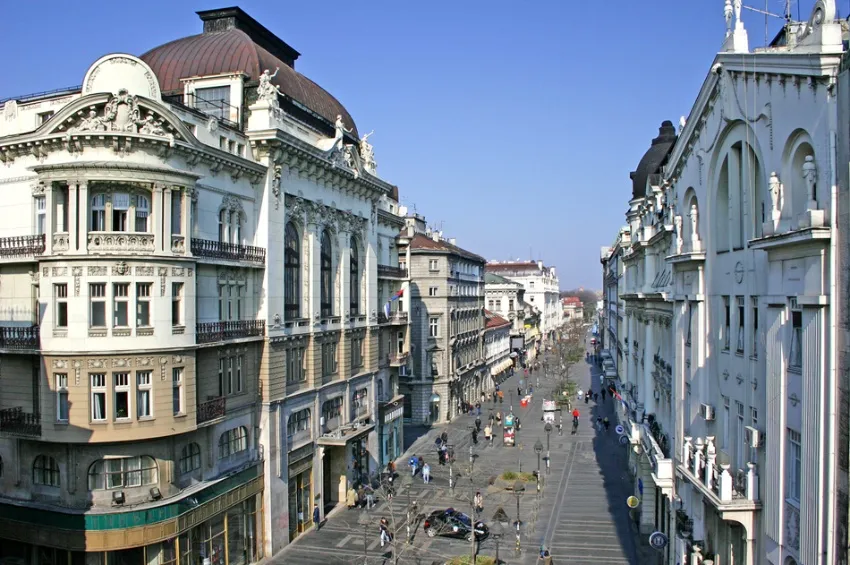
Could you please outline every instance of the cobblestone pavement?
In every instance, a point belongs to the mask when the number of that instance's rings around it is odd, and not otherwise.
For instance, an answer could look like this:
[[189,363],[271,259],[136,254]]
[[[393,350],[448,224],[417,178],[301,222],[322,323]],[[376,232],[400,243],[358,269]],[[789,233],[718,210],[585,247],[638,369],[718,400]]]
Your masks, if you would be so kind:
[[[542,420],[542,398],[550,398],[556,381],[541,374],[528,407],[519,407],[516,388],[521,375],[514,376],[501,385],[506,401],[494,407],[489,400],[482,408],[483,427],[491,409],[507,412],[511,403],[522,424],[515,448],[502,445],[500,429],[496,431],[494,445],[485,445],[482,437],[472,450],[474,461],[470,474],[471,429],[475,416],[463,415],[420,436],[397,462],[396,496],[389,501],[380,495],[378,505],[369,511],[343,509],[332,512],[319,532],[307,532],[268,561],[274,565],[293,564],[441,564],[453,556],[471,553],[471,543],[458,539],[425,536],[420,520],[412,526],[410,543],[406,543],[406,515],[409,502],[416,501],[420,517],[434,510],[452,507],[471,513],[470,498],[479,490],[484,496],[484,511],[480,517],[493,529],[502,526],[504,533],[500,538],[492,535],[479,544],[478,555],[495,555],[498,547],[501,562],[520,565],[543,563],[537,558],[542,543],[550,550],[553,564],[655,565],[657,556],[639,537],[624,501],[633,492],[632,479],[627,470],[625,448],[619,445],[614,431],[597,432],[591,424],[598,415],[612,417],[614,406],[612,400],[577,404],[582,417],[577,434],[571,434],[571,418],[565,412],[562,436],[554,429],[549,438],[550,470],[545,472],[546,438]],[[520,551],[516,551],[517,498],[501,481],[491,482],[504,471],[534,472],[539,459],[533,448],[538,438],[543,446],[541,493],[537,494],[535,482],[526,483],[527,490],[519,497]],[[445,429],[457,457],[451,471],[456,487],[449,488],[449,466],[438,466],[434,440]],[[571,374],[584,391],[590,385],[599,389],[599,377],[594,367],[582,361],[571,368]],[[418,474],[412,478],[406,462],[412,454],[421,455],[431,466],[432,483],[426,485]],[[381,549],[378,520],[387,518],[395,535],[395,542]],[[501,507],[509,520],[498,524],[495,515]],[[530,380],[536,385],[539,377],[536,373]]]

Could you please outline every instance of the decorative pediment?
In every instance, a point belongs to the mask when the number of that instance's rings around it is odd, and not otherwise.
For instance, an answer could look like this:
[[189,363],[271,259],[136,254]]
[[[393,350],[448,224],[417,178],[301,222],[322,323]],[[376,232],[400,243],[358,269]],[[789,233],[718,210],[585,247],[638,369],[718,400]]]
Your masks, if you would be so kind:
[[120,132],[183,139],[187,138],[164,112],[151,102],[130,94],[124,89],[120,89],[117,94],[110,95],[104,103],[94,103],[78,109],[73,112],[55,127],[54,133],[64,130],[68,133],[95,132]]

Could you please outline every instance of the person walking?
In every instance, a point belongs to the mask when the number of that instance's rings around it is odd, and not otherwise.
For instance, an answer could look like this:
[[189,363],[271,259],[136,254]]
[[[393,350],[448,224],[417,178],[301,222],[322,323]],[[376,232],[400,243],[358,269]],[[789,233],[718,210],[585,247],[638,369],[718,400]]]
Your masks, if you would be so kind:
[[448,440],[448,435],[446,431],[443,431],[440,436],[441,439],[443,444],[447,444]]
[[517,389],[517,396],[520,397],[522,396],[521,387],[518,386]]
[[606,395],[606,390],[603,388],[601,391],[602,400],[604,403]]
[[429,464],[425,463],[422,468],[422,472],[423,482],[426,484],[430,483],[431,478],[430,474],[431,470]]
[[473,502],[475,512],[479,517],[483,512],[483,497],[480,491],[477,491],[474,497]]
[[588,404],[590,399],[591,393],[589,392],[584,396],[584,400],[585,404]]
[[480,417],[476,417],[475,422],[475,426],[478,431],[480,431],[481,427],[481,421]]
[[610,422],[607,416],[603,418],[603,424],[605,428],[606,431],[608,431],[610,426]]
[[597,403],[598,403],[599,398],[599,394],[598,392],[594,392],[594,402]]
[[492,445],[492,429],[491,425],[487,425],[484,429],[485,440],[488,444]]
[[409,466],[411,469],[411,476],[415,476],[417,471],[417,467],[418,461],[417,457],[415,454],[410,458],[409,462]]
[[349,488],[346,494],[346,502],[348,509],[352,509],[356,506],[357,502],[357,493],[353,487],[349,487]]
[[314,505],[313,514],[313,518],[314,530],[317,531],[320,529],[320,525],[321,521],[320,516],[320,511],[318,505]]
[[473,444],[477,445],[478,443],[478,431],[476,428],[472,428],[471,435]]
[[386,543],[390,543],[392,540],[392,535],[389,529],[388,525],[388,521],[386,518],[382,518],[380,522],[379,528],[380,532],[380,544],[383,549]]
[[366,506],[367,510],[372,508],[375,504],[374,493],[372,486],[367,484],[364,488],[365,497],[366,501]]

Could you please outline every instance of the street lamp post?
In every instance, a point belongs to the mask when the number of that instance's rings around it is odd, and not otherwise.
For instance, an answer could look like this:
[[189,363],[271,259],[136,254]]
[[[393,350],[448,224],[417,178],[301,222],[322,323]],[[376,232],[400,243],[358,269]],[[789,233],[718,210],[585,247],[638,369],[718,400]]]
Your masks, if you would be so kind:
[[550,436],[552,429],[551,423],[547,422],[544,427],[544,431],[546,432],[547,436],[547,442],[546,447],[547,453],[546,458],[547,474],[549,473],[550,463]]
[[500,545],[500,540],[504,533],[504,528],[500,522],[496,522],[492,528],[491,531],[496,543],[496,565],[500,565],[499,549]]
[[541,490],[540,477],[540,456],[542,452],[543,448],[542,443],[538,437],[534,445],[534,450],[537,455],[537,469],[535,474],[536,482],[536,489],[539,496]]
[[525,486],[521,481],[517,480],[514,485],[514,493],[516,497],[517,507],[517,518],[515,523],[516,531],[516,543],[515,548],[518,554],[521,550],[520,528],[521,524],[520,515],[520,498],[525,490]]
[[452,444],[447,444],[447,448],[446,455],[449,461],[449,488],[454,489],[453,465],[454,459],[454,448]]

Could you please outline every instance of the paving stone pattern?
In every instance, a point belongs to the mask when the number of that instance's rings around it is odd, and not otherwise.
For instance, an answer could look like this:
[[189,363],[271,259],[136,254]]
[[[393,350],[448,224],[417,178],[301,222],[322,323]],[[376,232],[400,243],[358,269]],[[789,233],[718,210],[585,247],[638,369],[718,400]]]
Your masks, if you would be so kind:
[[[470,498],[479,490],[484,496],[484,511],[480,517],[493,529],[494,515],[500,507],[510,520],[501,524],[505,531],[498,541],[500,561],[513,565],[543,564],[538,557],[541,544],[551,551],[553,565],[657,565],[658,556],[638,533],[624,500],[633,492],[632,478],[628,472],[626,448],[618,444],[614,430],[599,432],[592,425],[598,414],[614,421],[612,400],[577,404],[582,416],[577,434],[571,434],[571,418],[565,412],[563,435],[554,430],[550,437],[550,471],[546,475],[544,459],[542,489],[538,496],[534,482],[528,483],[519,501],[521,551],[517,552],[515,526],[518,498],[500,481],[489,484],[505,470],[531,472],[538,467],[533,445],[540,438],[545,454],[546,438],[542,420],[542,398],[548,398],[556,383],[541,374],[529,408],[520,408],[516,394],[519,374],[502,384],[506,402],[493,408],[506,413],[511,403],[522,424],[516,447],[507,447],[501,444],[501,429],[496,430],[494,445],[486,445],[481,434],[479,444],[473,447],[474,465],[469,473],[469,450],[474,416],[466,415],[428,431],[416,440],[397,462],[396,496],[390,501],[379,495],[378,505],[370,511],[339,509],[331,513],[319,532],[307,532],[269,561],[274,565],[293,564],[402,564],[431,565],[471,551],[471,543],[458,539],[426,536],[421,524],[421,516],[450,506],[470,514]],[[456,463],[451,468],[457,486],[449,488],[449,467],[437,465],[434,439],[445,430],[455,450]],[[591,383],[595,391],[600,387],[598,374],[592,365],[581,361],[570,372],[584,391]],[[421,455],[431,466],[432,483],[425,485],[420,475],[411,478],[407,462],[412,454]],[[409,500],[417,503],[420,520],[413,524],[411,543],[406,543],[406,516]],[[384,516],[396,534],[394,542],[381,549],[378,522]],[[495,535],[479,543],[478,555],[496,555],[497,540]],[[486,402],[481,412],[485,425],[493,403]]]

